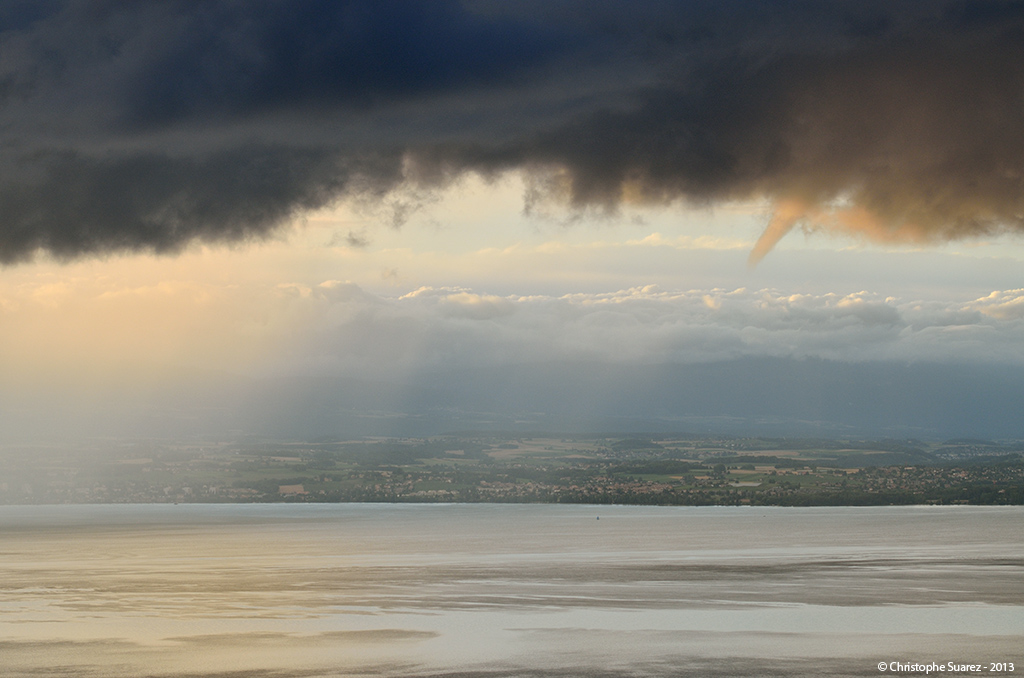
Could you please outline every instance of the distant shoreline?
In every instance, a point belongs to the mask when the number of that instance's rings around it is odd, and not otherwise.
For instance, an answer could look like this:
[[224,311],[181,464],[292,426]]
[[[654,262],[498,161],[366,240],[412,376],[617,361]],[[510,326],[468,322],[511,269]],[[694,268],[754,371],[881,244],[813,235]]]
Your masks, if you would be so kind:
[[316,503],[503,503],[689,506],[743,506],[1024,505],[1024,458],[1018,445],[978,441],[923,443],[919,441],[838,441],[743,438],[553,438],[471,433],[430,438],[307,442],[173,443],[157,441],[90,448],[29,447],[11,450],[1,459],[0,505],[67,504]]

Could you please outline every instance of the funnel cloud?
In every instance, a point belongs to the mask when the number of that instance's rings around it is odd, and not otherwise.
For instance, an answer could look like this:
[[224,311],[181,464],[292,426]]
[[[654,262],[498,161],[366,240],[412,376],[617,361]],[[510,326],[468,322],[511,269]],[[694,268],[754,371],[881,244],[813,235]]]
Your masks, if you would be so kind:
[[279,0],[136,3],[54,0],[7,3],[0,12],[0,263],[26,261],[42,250],[65,260],[122,251],[174,252],[191,243],[240,241],[263,237],[299,213],[349,199],[377,199],[399,189],[436,190],[469,173],[490,177],[518,171],[544,179],[533,184],[575,208],[613,211],[625,202],[702,204],[749,199],[771,200],[778,210],[750,258],[754,264],[791,228],[838,231],[884,241],[930,242],[1024,229],[1024,2],[1004,1],[694,2],[454,2]]

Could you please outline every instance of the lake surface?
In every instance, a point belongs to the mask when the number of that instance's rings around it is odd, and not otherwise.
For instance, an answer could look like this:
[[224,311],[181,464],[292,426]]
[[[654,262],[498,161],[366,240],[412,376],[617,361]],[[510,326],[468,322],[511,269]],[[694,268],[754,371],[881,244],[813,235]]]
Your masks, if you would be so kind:
[[272,505],[0,506],[0,677],[17,676],[287,678],[325,676],[878,676],[878,662],[1015,663],[1015,673],[1024,673],[1024,507],[713,508],[528,505]]

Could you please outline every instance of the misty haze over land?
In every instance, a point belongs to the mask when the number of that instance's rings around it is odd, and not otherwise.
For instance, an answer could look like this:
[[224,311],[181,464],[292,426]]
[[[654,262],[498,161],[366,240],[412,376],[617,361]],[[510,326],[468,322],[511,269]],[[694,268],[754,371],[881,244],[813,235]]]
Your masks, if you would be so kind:
[[688,365],[612,365],[593,363],[553,363],[484,368],[436,369],[398,378],[288,377],[207,381],[200,377],[180,380],[157,391],[112,387],[45,400],[47,412],[30,398],[6,396],[2,423],[5,442],[21,443],[35,439],[55,441],[112,437],[202,438],[231,439],[248,433],[282,439],[310,440],[325,436],[429,436],[458,431],[694,433],[802,437],[947,439],[961,436],[1019,440],[1024,369],[934,364],[855,363],[769,358],[748,358],[725,362]]

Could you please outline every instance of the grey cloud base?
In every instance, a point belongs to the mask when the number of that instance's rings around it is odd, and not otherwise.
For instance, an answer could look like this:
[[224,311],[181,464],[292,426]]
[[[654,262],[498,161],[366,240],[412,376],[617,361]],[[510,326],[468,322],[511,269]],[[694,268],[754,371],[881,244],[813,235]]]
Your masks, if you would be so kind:
[[406,183],[434,189],[467,172],[541,171],[555,177],[551,191],[575,206],[613,209],[624,199],[659,202],[765,198],[789,205],[775,236],[794,226],[856,230],[876,238],[926,240],[1022,229],[1024,217],[1024,2],[627,2],[533,3],[276,0],[138,3],[57,0],[46,3],[13,3],[0,12],[0,262],[21,261],[42,250],[67,258],[116,251],[172,252],[195,240],[214,242],[260,237],[298,213],[344,198],[374,198]]

